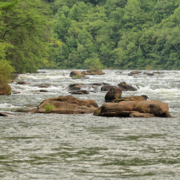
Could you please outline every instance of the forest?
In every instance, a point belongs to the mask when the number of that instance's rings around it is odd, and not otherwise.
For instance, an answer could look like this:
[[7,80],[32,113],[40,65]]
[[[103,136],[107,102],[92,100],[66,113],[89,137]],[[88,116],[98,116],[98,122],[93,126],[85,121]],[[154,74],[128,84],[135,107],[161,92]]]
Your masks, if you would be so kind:
[[180,69],[180,0],[91,0],[1,0],[0,5],[0,84],[8,81],[12,72],[22,73],[29,72],[34,72],[40,68],[75,69],[87,69],[93,64],[101,68],[120,69],[165,69],[169,70],[174,69]]

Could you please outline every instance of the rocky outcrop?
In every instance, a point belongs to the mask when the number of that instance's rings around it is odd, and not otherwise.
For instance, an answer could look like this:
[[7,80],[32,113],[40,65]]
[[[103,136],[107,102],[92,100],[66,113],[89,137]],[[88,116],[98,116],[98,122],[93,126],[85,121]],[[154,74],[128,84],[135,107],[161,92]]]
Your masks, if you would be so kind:
[[121,91],[136,91],[138,90],[134,87],[125,83],[126,82],[122,82],[117,85],[123,90]]
[[94,115],[98,116],[117,117],[172,117],[169,113],[169,109],[168,104],[163,102],[157,101],[121,101],[123,102],[115,103],[105,103],[99,108],[94,112]]
[[122,89],[118,87],[113,87],[110,89],[109,90],[106,94],[105,96],[105,100],[106,102],[110,102],[114,100],[115,99],[121,98],[122,93]]
[[7,84],[3,84],[5,85],[0,85],[0,95],[11,95],[11,86]]
[[81,100],[74,97],[70,95],[68,96],[63,96],[51,98],[48,99],[43,101],[37,108],[37,113],[45,113],[48,106],[50,106],[52,107],[50,112],[52,113],[63,114],[82,114],[93,113],[98,107],[96,101],[92,100]]
[[86,70],[88,71],[82,71],[81,73],[84,75],[101,75],[105,74],[102,70],[94,71]]

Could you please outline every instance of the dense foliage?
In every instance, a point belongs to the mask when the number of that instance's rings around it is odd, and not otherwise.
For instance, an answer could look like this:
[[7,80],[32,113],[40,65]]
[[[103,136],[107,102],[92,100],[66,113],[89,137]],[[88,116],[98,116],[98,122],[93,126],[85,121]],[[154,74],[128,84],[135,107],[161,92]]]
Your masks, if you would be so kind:
[[51,68],[84,68],[88,68],[96,70],[103,68],[130,69],[180,69],[180,63],[180,0],[109,0],[1,0],[0,5],[0,84],[8,82],[11,72],[33,72],[40,68],[48,67]]
[[107,68],[112,67],[122,69],[180,69],[180,53],[179,49],[180,39],[180,20],[179,16],[180,12],[180,0],[127,0],[55,0],[51,7],[55,15],[53,26],[54,37],[63,43],[59,48],[58,54],[54,56],[57,67],[62,68],[87,68],[87,62],[98,60]]
[[16,72],[33,72],[43,65],[47,63],[47,50],[49,38],[48,22],[49,10],[45,3],[40,0],[17,0],[13,1],[9,0],[5,0],[0,2],[0,63],[9,63],[10,66],[13,66]]

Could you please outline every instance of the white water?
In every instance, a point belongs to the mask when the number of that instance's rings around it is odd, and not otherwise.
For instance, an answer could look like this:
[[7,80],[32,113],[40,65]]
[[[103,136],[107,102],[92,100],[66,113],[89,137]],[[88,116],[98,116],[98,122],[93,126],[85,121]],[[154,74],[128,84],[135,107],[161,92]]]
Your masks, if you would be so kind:
[[[0,111],[8,111],[12,112],[17,116],[11,117],[0,117],[0,179],[5,180],[22,180],[26,179],[51,180],[116,180],[126,179],[141,180],[178,180],[180,176],[180,157],[179,153],[180,147],[180,79],[180,71],[163,71],[165,74],[156,74],[153,76],[149,76],[141,74],[133,76],[128,76],[129,71],[111,70],[105,70],[105,75],[97,76],[88,76],[90,79],[76,80],[69,78],[70,70],[39,70],[40,73],[19,75],[18,81],[27,81],[30,85],[18,85],[15,83],[11,83],[12,90],[20,93],[7,96],[0,96]],[[95,83],[108,83],[112,85],[116,85],[123,81],[131,85],[139,87],[138,91],[123,92],[122,96],[135,95],[147,95],[152,100],[159,100],[168,103],[171,115],[177,116],[177,118],[110,118],[93,116],[92,114],[75,115],[43,114],[36,114],[14,113],[16,109],[24,107],[36,107],[42,100],[52,97],[57,97],[63,95],[69,95],[68,90],[68,85],[76,83],[82,83],[86,84]],[[103,104],[105,93],[100,91],[99,86],[96,93],[91,92],[87,95],[75,95],[81,99],[93,99],[97,101],[100,107]],[[47,88],[41,88],[38,86],[45,83],[52,85]],[[47,93],[39,93],[41,89],[47,90]],[[92,90],[87,87],[86,90]]]

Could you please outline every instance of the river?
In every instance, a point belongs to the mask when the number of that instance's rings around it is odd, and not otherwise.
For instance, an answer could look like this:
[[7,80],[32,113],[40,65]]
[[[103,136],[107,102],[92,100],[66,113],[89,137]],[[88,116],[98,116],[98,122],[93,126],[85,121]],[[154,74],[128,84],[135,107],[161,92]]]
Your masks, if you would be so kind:
[[[13,92],[19,92],[19,94],[13,93],[9,96],[0,96],[0,111],[7,111],[12,113],[16,116],[8,117],[0,117],[0,179],[7,180],[22,180],[26,179],[51,180],[55,179],[66,180],[113,180],[117,179],[150,180],[169,180],[180,179],[180,95],[180,71],[158,71],[163,73],[149,76],[142,73],[134,76],[127,76],[130,71],[122,70],[104,70],[105,75],[95,76],[88,76],[90,79],[72,79],[69,75],[72,70],[48,70],[44,69],[32,74],[22,74],[18,76],[18,81],[27,81],[30,85],[19,85],[15,82],[10,84],[12,88]],[[80,83],[88,84],[101,82],[108,83],[112,85],[116,85],[122,82],[139,87],[138,91],[123,92],[122,96],[135,95],[147,95],[150,100],[158,100],[168,103],[171,115],[176,116],[176,118],[110,118],[93,116],[92,114],[71,115],[45,114],[27,114],[14,111],[17,109],[27,107],[34,107],[44,100],[50,97],[57,97],[63,95],[69,95],[68,90],[69,84]],[[81,99],[94,99],[100,107],[104,101],[105,92],[101,92],[99,87],[94,92],[87,95],[73,95]],[[52,85],[47,88],[41,88],[38,86],[45,83]],[[38,92],[42,89],[49,91],[45,93]],[[86,87],[89,91],[94,90]]]

